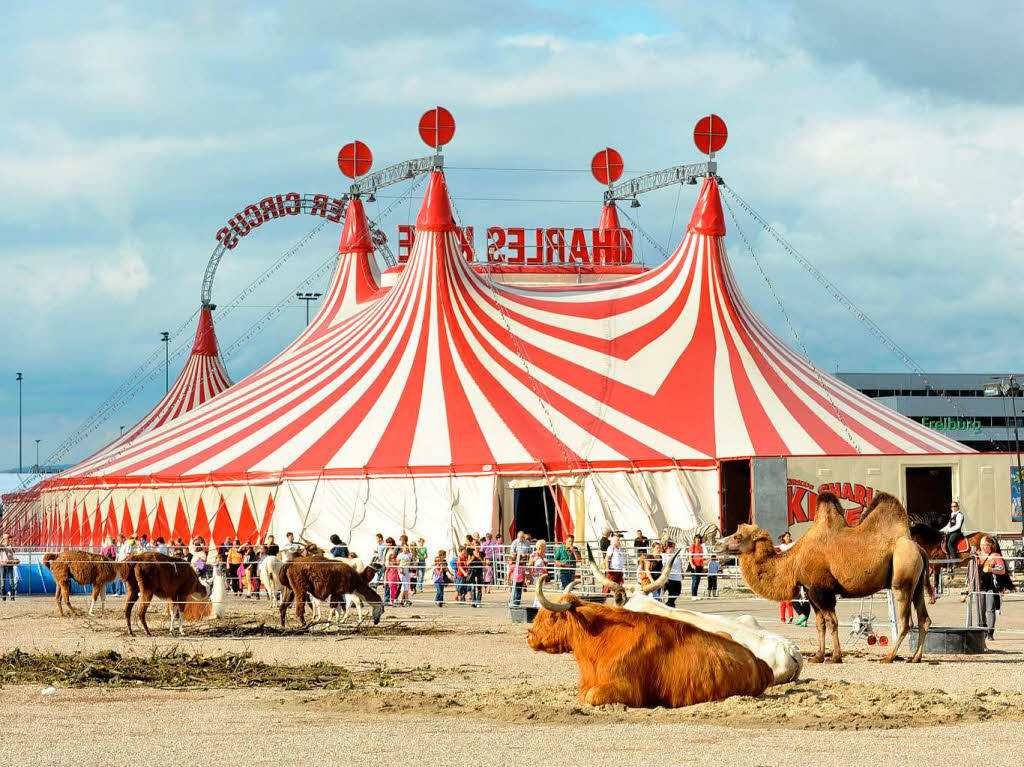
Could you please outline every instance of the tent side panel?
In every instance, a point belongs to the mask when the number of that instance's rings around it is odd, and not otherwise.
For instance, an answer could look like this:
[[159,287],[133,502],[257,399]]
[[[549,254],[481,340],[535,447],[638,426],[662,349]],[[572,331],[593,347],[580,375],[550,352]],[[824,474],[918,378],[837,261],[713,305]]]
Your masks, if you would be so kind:
[[966,453],[946,455],[926,455],[787,458],[787,521],[794,534],[803,531],[812,519],[817,493],[827,489],[837,493],[850,518],[879,491],[889,492],[907,504],[907,469],[918,467],[947,467],[951,469],[952,497],[958,499],[965,514],[967,528],[992,532],[1020,532],[1020,522],[1012,520],[1010,491],[1011,487],[1011,465],[1015,465],[1015,455]]

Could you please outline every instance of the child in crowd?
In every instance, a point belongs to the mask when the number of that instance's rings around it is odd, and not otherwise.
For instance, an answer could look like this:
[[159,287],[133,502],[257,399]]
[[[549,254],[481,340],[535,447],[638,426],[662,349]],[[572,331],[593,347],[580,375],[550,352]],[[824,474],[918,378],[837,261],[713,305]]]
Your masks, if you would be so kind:
[[444,607],[444,593],[446,584],[450,581],[450,571],[445,560],[445,553],[442,549],[434,561],[432,578],[435,588],[435,604],[439,607]]
[[490,594],[490,586],[494,580],[494,567],[491,559],[487,555],[487,551],[482,552],[484,557],[483,578],[483,594]]
[[400,579],[400,574],[398,560],[396,554],[389,554],[387,564],[385,571],[385,601],[397,604]]
[[721,570],[721,565],[717,559],[717,555],[712,554],[707,570],[708,575],[707,580],[707,598],[717,598],[717,587],[718,575]]
[[644,588],[652,582],[650,575],[650,566],[646,551],[642,551],[638,559],[637,566],[637,579],[639,587]]
[[413,569],[413,558],[410,546],[407,543],[402,545],[401,550],[397,557],[401,587],[399,598],[399,604],[407,606],[411,606],[411,588]]
[[468,576],[468,563],[469,559],[465,545],[460,545],[458,549],[458,554],[455,565],[456,601],[465,601],[469,589],[466,585]]

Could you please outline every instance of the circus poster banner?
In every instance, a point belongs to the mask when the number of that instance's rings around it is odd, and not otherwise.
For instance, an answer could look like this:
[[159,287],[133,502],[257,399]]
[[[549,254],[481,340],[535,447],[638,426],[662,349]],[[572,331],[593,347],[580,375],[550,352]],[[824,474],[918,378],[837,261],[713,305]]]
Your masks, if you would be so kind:
[[825,492],[832,492],[839,498],[845,512],[847,523],[853,525],[858,523],[861,513],[872,501],[877,491],[874,487],[857,482],[831,481],[816,485],[790,476],[787,480],[787,508],[788,524],[792,526],[813,521],[819,494]]
[[1011,479],[1010,486],[1011,514],[1012,521],[1019,522],[1024,521],[1024,512],[1022,512],[1022,486],[1024,486],[1024,470],[1012,465],[1009,470]]

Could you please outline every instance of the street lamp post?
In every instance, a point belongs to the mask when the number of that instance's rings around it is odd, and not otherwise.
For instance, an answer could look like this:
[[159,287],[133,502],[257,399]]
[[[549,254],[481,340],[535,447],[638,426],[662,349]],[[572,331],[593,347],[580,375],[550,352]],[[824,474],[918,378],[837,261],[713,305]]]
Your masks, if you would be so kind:
[[164,330],[161,334],[161,340],[165,346],[165,394],[169,389],[169,332]]
[[18,407],[19,419],[19,475],[23,471],[22,448],[22,388],[23,374],[17,371],[16,380],[18,384],[19,392],[19,403]]
[[40,469],[39,446],[42,439],[35,439],[36,448],[36,452],[35,473],[40,473]]
[[306,325],[308,326],[309,323],[310,303],[317,300],[323,294],[319,292],[297,292],[295,297],[305,302],[306,310]]

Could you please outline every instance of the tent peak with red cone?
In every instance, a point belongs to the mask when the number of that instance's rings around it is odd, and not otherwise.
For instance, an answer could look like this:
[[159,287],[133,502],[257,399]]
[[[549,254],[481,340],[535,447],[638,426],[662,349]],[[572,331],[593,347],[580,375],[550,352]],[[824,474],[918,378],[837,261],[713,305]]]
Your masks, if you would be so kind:
[[212,317],[212,312],[211,308],[207,306],[203,306],[200,310],[198,325],[194,343],[191,353],[206,356],[216,356],[218,353],[218,349]]
[[451,204],[443,172],[438,169],[431,172],[421,208],[417,217],[416,224],[417,231],[453,231],[456,227],[452,212]]
[[688,226],[688,231],[698,234],[721,237],[726,235],[725,221],[716,178],[710,176],[705,178],[696,204]]
[[339,253],[371,253],[374,248],[362,201],[356,197],[349,201],[342,233],[339,243]]

